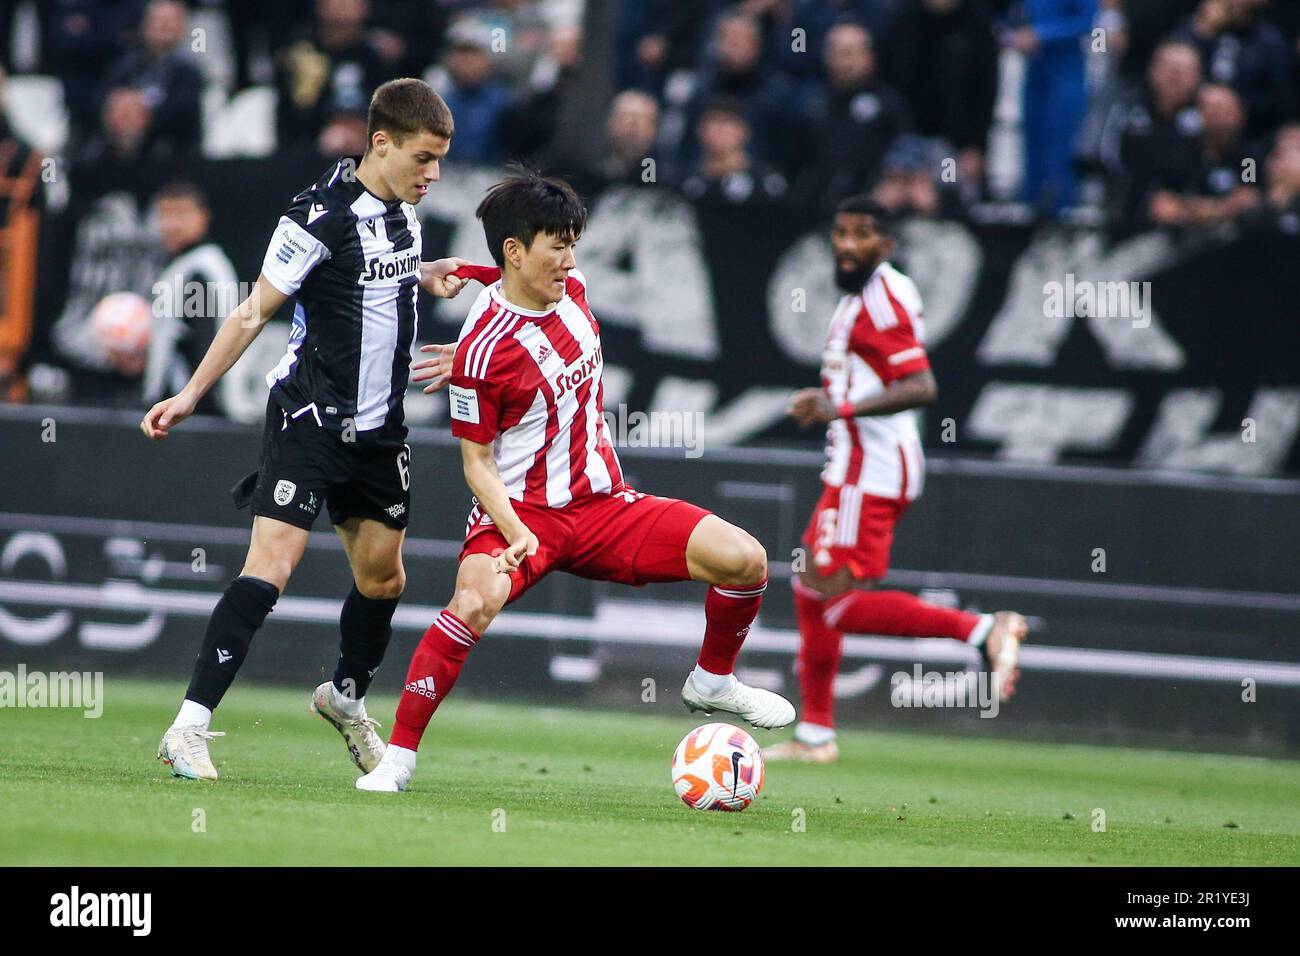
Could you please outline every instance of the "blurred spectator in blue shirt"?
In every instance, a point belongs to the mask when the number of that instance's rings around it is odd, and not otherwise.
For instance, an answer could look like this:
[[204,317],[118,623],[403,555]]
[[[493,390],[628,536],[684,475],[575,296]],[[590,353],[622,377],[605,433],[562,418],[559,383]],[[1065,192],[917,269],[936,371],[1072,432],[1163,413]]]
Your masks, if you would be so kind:
[[455,120],[454,154],[457,161],[490,162],[502,158],[499,131],[500,119],[510,103],[510,93],[507,87],[494,77],[490,31],[485,25],[471,18],[455,23],[447,34],[449,47],[442,69],[431,78],[431,83],[444,98]]
[[1018,6],[1018,24],[1004,33],[1002,42],[1024,55],[1027,61],[1023,100],[1024,169],[1023,196],[1026,201],[1045,212],[1056,213],[1074,204],[1076,188],[1074,146],[1086,108],[1084,43],[1097,15],[1097,0],[1023,0]]

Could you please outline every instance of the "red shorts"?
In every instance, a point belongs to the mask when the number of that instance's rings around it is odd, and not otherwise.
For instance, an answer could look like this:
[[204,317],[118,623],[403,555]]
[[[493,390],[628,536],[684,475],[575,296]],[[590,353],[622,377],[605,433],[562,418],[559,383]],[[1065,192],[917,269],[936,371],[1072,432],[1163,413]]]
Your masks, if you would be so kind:
[[883,578],[888,570],[895,525],[910,503],[905,498],[884,498],[867,494],[854,487],[825,486],[801,540],[811,553],[810,569],[822,576],[829,576],[845,566],[858,580]]
[[[649,583],[690,580],[686,559],[687,543],[697,524],[711,512],[685,501],[648,495],[627,488],[615,494],[598,494],[575,501],[563,508],[552,508],[511,501],[518,517],[539,540],[538,553],[525,559],[512,574],[511,602],[551,571],[560,570],[585,578],[639,586]],[[472,554],[498,555],[508,544],[491,519],[476,502],[470,513],[460,560]]]

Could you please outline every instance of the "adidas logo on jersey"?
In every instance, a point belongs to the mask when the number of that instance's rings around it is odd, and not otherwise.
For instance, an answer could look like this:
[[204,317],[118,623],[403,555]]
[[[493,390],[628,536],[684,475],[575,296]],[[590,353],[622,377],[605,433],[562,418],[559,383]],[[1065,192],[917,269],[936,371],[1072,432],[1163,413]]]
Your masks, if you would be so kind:
[[549,347],[545,345],[542,345],[537,353],[536,360],[539,365],[543,363],[553,354],[553,350]]
[[436,699],[436,691],[434,679],[430,676],[416,681],[406,683],[405,688],[406,691],[426,697],[430,699]]

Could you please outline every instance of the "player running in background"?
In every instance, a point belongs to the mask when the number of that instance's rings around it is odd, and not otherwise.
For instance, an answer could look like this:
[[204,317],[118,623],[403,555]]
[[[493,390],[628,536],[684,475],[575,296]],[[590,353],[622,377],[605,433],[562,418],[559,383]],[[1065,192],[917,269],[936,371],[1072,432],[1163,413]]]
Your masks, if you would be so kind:
[[340,655],[333,679],[316,688],[311,708],[341,732],[353,760],[364,772],[376,766],[384,747],[364,707],[364,696],[391,637],[391,620],[406,582],[400,554],[409,512],[409,455],[403,409],[416,330],[417,287],[442,297],[455,296],[465,281],[449,275],[461,260],[421,261],[421,228],[413,208],[437,179],[453,133],[453,119],[444,101],[420,80],[402,79],[380,85],[370,102],[368,151],[359,161],[344,158],[295,199],[276,227],[252,294],[227,318],[191,379],[179,394],[152,407],[140,425],[150,439],[166,438],[239,358],[287,298],[297,296],[287,353],[267,377],[270,393],[259,469],[234,488],[237,505],[252,505],[252,538],[241,574],[227,588],[212,613],[185,698],[157,753],[178,777],[217,779],[208,749],[210,718],[241,667],[254,635],[276,603],[305,550],[313,522],[324,504],[346,551],[355,581],[342,606]]
[[803,427],[827,424],[828,461],[822,473],[823,491],[802,538],[812,560],[792,584],[801,641],[797,664],[804,709],[793,740],[763,749],[766,758],[830,762],[838,757],[833,720],[833,684],[839,665],[843,633],[951,638],[979,648],[1003,701],[1013,692],[1019,646],[1029,632],[1024,618],[1014,611],[982,615],[936,606],[905,592],[876,589],[887,571],[895,524],[922,490],[924,461],[914,410],[935,402],[937,388],[923,343],[921,298],[914,284],[887,261],[895,242],[886,210],[863,196],[846,198],[837,208],[832,234],[836,284],[844,293],[832,317],[821,368],[822,387],[802,389],[792,396],[789,413]]
[[[488,285],[469,312],[454,354],[449,399],[453,434],[460,439],[466,480],[475,497],[469,516],[453,597],[423,637],[412,658],[389,745],[377,769],[357,780],[359,790],[405,790],[416,765],[416,750],[433,713],[451,690],[470,652],[500,611],[553,570],[625,584],[695,580],[710,584],[705,600],[706,627],[698,662],[683,686],[682,701],[693,710],[730,712],[760,727],[781,727],[795,719],[794,707],[781,696],[740,683],[732,667],[758,610],[767,581],[766,551],[753,536],[689,502],[640,493],[626,486],[603,416],[603,359],[599,327],[589,308],[586,281],[576,267],[574,248],[586,224],[586,210],[568,183],[524,171],[492,187],[477,211],[498,269],[475,270]],[[437,358],[421,365],[437,368]]]

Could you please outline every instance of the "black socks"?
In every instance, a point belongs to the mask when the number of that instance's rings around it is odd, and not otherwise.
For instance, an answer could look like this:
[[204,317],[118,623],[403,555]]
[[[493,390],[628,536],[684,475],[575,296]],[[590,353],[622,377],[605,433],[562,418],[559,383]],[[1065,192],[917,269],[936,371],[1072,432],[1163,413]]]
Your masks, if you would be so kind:
[[229,585],[212,613],[201,649],[195,663],[192,679],[185,698],[214,710],[228,690],[245,658],[254,633],[262,624],[279,597],[279,591],[270,583],[252,576],[240,576]]
[[344,603],[340,617],[340,656],[332,682],[339,693],[353,700],[359,700],[366,695],[369,685],[383,658],[392,635],[391,620],[401,597],[381,599],[369,598],[360,593],[354,584]]

